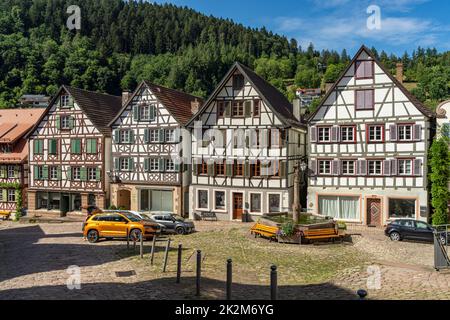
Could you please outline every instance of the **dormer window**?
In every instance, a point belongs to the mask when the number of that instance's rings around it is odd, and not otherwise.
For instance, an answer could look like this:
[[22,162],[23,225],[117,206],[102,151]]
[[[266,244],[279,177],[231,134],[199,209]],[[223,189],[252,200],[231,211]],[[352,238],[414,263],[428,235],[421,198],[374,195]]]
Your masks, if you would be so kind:
[[240,74],[237,74],[233,76],[233,89],[236,90],[241,90],[244,86],[244,76]]
[[0,148],[1,148],[0,151],[3,153],[11,153],[12,151],[12,146],[9,144],[2,144]]
[[61,107],[64,108],[69,108],[70,106],[70,96],[68,95],[62,95],[61,98]]
[[358,79],[369,79],[373,78],[374,73],[373,70],[373,61],[368,60],[370,61],[356,61],[355,68],[356,68],[355,73],[355,78]]

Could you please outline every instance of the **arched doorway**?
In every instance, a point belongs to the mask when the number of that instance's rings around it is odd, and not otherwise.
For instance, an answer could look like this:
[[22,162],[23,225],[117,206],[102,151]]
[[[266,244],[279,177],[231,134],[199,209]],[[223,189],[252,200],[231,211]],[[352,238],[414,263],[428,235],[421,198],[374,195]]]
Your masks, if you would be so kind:
[[120,208],[124,210],[130,210],[131,208],[131,190],[121,189],[117,191],[117,200],[118,208]]

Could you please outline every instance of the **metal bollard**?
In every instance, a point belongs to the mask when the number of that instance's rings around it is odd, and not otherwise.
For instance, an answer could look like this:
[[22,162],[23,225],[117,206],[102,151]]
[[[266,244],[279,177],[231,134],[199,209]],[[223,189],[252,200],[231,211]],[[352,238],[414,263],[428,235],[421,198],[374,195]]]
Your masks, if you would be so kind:
[[197,253],[197,260],[196,277],[196,296],[200,296],[200,289],[201,271],[201,261],[202,263],[201,256],[201,250],[198,250]]
[[274,265],[272,265],[271,268],[270,281],[271,299],[272,300],[277,300],[277,267]]
[[163,269],[163,273],[167,272],[166,271],[167,264],[168,258],[169,248],[170,250],[171,239],[169,238],[167,242],[166,248],[165,251],[164,262]]
[[181,279],[182,260],[182,244],[179,244],[178,248],[177,265],[177,278],[176,283],[180,283]]
[[228,259],[227,262],[227,274],[226,293],[226,298],[227,300],[231,300],[231,296],[232,280],[232,259]]
[[140,256],[142,260],[144,256],[144,249],[143,245],[144,247],[143,239],[143,235],[141,232],[140,239]]
[[362,289],[361,289],[357,291],[357,295],[359,296],[359,300],[365,300],[366,296],[367,298],[368,292],[366,290]]
[[151,251],[151,265],[153,265],[154,261],[155,246],[156,244],[156,235],[153,236]]
[[127,234],[126,238],[127,242],[127,250],[131,249],[130,248],[130,243],[129,239],[130,241],[129,236],[129,232],[127,229]]

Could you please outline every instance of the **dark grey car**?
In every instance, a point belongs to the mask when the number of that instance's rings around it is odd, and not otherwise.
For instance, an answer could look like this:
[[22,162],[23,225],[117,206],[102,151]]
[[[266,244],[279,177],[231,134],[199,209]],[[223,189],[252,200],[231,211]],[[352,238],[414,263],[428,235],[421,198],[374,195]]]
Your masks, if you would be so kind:
[[159,224],[163,224],[167,228],[166,232],[171,232],[182,235],[185,234],[189,234],[195,231],[195,226],[193,222],[171,213],[154,213],[149,216]]

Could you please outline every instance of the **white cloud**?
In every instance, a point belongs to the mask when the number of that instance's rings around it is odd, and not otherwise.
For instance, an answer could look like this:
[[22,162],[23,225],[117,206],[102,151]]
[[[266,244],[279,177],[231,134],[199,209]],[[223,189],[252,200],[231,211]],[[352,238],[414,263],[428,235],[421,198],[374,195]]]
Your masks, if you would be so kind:
[[284,17],[280,17],[276,18],[277,29],[282,32],[287,32],[299,30],[303,25],[302,19],[298,18]]

